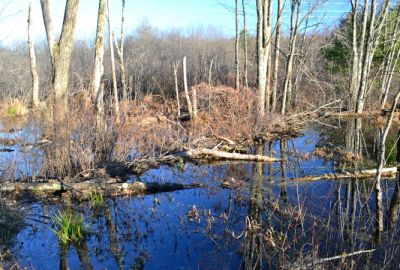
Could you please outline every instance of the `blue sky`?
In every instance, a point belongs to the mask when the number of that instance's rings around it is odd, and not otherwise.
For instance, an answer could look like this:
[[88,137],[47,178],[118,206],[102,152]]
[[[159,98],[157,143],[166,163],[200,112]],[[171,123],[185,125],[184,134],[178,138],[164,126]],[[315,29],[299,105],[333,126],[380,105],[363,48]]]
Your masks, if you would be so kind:
[[[199,27],[206,27],[211,26],[229,36],[234,34],[234,0],[126,0],[126,32],[130,32],[145,20],[155,27],[166,30],[172,28],[179,28],[186,32]],[[13,42],[26,40],[27,32],[26,18],[29,0],[0,0],[0,18],[6,18],[0,21],[0,39],[3,44],[9,44]],[[76,38],[92,40],[95,32],[98,0],[81,0],[79,8]],[[313,15],[314,19],[323,22],[322,27],[332,27],[343,14],[349,10],[348,0],[327,0],[324,6],[318,9]],[[42,20],[39,0],[32,0],[33,6],[34,26],[36,38],[40,39],[44,38],[44,29]],[[60,30],[64,12],[65,0],[53,0],[53,15],[55,22],[55,32]],[[110,5],[114,29],[119,33],[119,25],[121,6],[121,0],[110,0]],[[246,0],[250,30],[254,30],[256,17],[255,10],[255,0]],[[305,7],[312,0],[303,0]],[[288,22],[289,18],[285,18],[283,22]]]

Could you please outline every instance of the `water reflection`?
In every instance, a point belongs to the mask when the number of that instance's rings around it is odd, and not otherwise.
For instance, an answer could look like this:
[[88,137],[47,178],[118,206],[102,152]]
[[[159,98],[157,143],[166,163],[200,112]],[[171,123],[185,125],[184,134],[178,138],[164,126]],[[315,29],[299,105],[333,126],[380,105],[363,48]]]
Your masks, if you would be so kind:
[[[389,259],[400,246],[400,234],[393,233],[398,223],[398,215],[400,200],[398,178],[396,183],[383,179],[383,196],[388,215],[388,224],[393,232],[383,231],[381,245],[373,242],[376,225],[376,211],[374,182],[369,180],[337,180],[306,182],[296,182],[291,178],[336,172],[338,164],[326,159],[302,155],[303,152],[311,153],[317,145],[330,140],[344,147],[354,155],[362,155],[368,159],[366,152],[370,152],[369,143],[374,140],[369,133],[358,132],[366,126],[352,120],[343,130],[334,130],[328,134],[311,130],[304,137],[287,141],[269,142],[255,147],[256,153],[280,157],[285,161],[273,164],[253,163],[238,163],[198,166],[189,164],[185,170],[163,167],[149,171],[141,177],[141,181],[179,182],[183,183],[196,182],[204,183],[207,188],[190,190],[139,197],[109,199],[105,208],[96,213],[88,208],[88,202],[83,202],[77,206],[85,212],[85,217],[91,224],[92,233],[82,247],[74,246],[45,258],[40,254],[59,246],[56,238],[47,226],[36,224],[39,228],[35,234],[29,226],[19,235],[17,243],[24,241],[24,245],[15,245],[14,250],[20,265],[38,269],[54,269],[55,265],[77,269],[136,269],[141,268],[158,269],[173,268],[194,269],[261,269],[298,268],[311,264],[319,259],[371,248],[377,249],[374,253],[326,263],[320,268],[349,269],[354,266],[376,268],[383,267],[396,269],[399,263]],[[50,216],[60,205],[40,204],[33,212],[36,218],[42,215]],[[240,188],[221,189],[222,181],[232,178],[243,182]],[[366,167],[366,162],[358,164],[359,159],[349,159],[346,170]]]

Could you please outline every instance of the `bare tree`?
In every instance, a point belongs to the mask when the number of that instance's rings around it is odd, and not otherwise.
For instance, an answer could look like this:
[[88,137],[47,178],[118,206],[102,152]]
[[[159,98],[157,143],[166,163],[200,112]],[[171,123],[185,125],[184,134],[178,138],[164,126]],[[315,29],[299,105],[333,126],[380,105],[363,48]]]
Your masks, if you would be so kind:
[[236,71],[235,88],[238,89],[240,88],[240,73],[239,54],[239,41],[240,37],[239,30],[239,15],[238,4],[238,0],[235,0],[235,28],[236,32],[235,43],[235,67]]
[[246,13],[245,0],[242,0],[242,4],[243,20],[243,33],[244,51],[244,84],[247,91],[248,88],[248,45],[247,34],[247,30]]
[[30,65],[32,80],[32,106],[38,108],[40,103],[39,98],[39,79],[37,69],[36,57],[33,30],[32,23],[33,25],[32,18],[32,4],[30,1],[29,5],[28,16],[28,37],[29,49]]
[[[363,29],[363,33],[367,34],[365,41],[365,48],[360,56],[362,58],[361,67],[357,71],[359,74],[359,87],[357,97],[356,108],[356,112],[359,113],[363,111],[364,107],[365,100],[367,92],[368,76],[370,72],[371,67],[374,55],[378,45],[382,33],[382,29],[386,21],[390,6],[390,0],[385,0],[381,10],[377,19],[377,0],[371,0],[371,10],[369,13],[368,5],[370,0],[365,0],[364,7]],[[368,22],[368,31],[364,31],[364,28],[367,27],[367,20]],[[367,15],[370,13],[370,16]]]
[[267,79],[267,68],[269,59],[271,44],[271,25],[267,22],[269,22],[268,13],[269,15],[272,3],[272,0],[257,0],[257,53],[257,80],[258,102],[258,112],[260,116],[265,116],[265,106],[266,100],[265,93],[267,84],[271,83]]
[[184,88],[185,96],[188,108],[188,111],[191,118],[193,118],[193,109],[189,94],[188,89],[187,79],[186,62],[186,55],[183,59],[183,70]]
[[125,11],[125,0],[122,0],[121,24],[120,41],[119,46],[114,35],[115,47],[116,47],[120,65],[120,76],[122,92],[122,99],[125,100],[127,99],[126,75],[125,71],[124,58],[124,37],[125,39],[124,32]]
[[53,26],[51,10],[51,0],[41,0],[41,3],[43,16],[52,62],[53,77],[52,82],[54,90],[54,99],[53,118],[56,123],[65,123],[66,115],[68,112],[68,91],[69,69],[74,42],[74,36],[79,0],[67,0],[65,10],[61,34],[58,43],[55,42],[53,32]]
[[104,57],[104,34],[105,30],[106,8],[106,4],[105,0],[99,0],[96,36],[95,47],[94,68],[93,75],[92,96],[92,100],[95,106],[96,110],[96,126],[98,132],[102,132],[104,129],[104,85],[102,82],[104,71],[103,61]]
[[283,92],[281,114],[286,114],[287,103],[289,103],[291,98],[292,78],[294,58],[296,47],[299,23],[300,11],[300,7],[302,0],[291,0],[291,8],[290,33],[289,48],[289,52],[287,57],[286,70]]
[[179,64],[177,63],[173,63],[174,78],[175,82],[175,91],[177,103],[177,115],[179,119],[180,117],[180,102],[179,95],[178,78],[178,68]]
[[272,95],[272,99],[271,112],[276,112],[277,102],[277,94],[279,82],[278,84],[278,78],[280,58],[280,48],[281,32],[282,16],[283,8],[282,4],[282,0],[278,0],[277,5],[278,13],[277,11],[276,31],[275,35],[274,54],[274,65],[273,78]]
[[109,37],[109,43],[110,51],[111,63],[112,81],[112,85],[114,100],[114,110],[116,118],[116,121],[119,122],[119,103],[118,92],[116,76],[115,63],[114,53],[113,38],[111,15],[110,11],[109,0],[107,0],[107,8]]
[[393,21],[395,26],[387,22],[386,27],[392,32],[388,36],[388,41],[384,42],[389,44],[387,48],[388,54],[385,61],[384,65],[384,69],[381,81],[382,81],[381,86],[381,109],[384,109],[385,104],[389,93],[390,87],[395,70],[400,58],[400,50],[396,49],[400,35],[400,5],[397,12],[396,16]]

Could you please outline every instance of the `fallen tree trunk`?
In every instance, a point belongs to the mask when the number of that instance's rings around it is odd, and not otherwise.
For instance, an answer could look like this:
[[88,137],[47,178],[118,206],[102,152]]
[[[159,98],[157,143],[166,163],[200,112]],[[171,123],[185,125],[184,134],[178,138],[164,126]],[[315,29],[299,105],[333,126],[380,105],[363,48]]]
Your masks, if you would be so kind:
[[[363,170],[359,172],[353,173],[349,173],[333,174],[327,174],[315,176],[307,176],[300,178],[293,178],[294,181],[311,181],[328,180],[349,179],[361,179],[372,178],[376,177],[377,170],[375,169],[372,169],[368,170]],[[389,178],[393,178],[395,177],[397,172],[397,168],[395,167],[392,167],[388,168],[384,168],[382,172],[382,177]]]
[[188,189],[202,187],[202,185],[197,183],[190,184],[172,183],[156,183],[158,182],[145,183],[140,181],[136,181],[131,183],[123,183],[117,182],[117,180],[113,178],[107,178],[103,179],[95,179],[77,183],[66,183],[59,181],[32,183],[4,183],[0,184],[0,191],[7,192],[25,192],[27,191],[37,193],[42,193],[70,191],[75,191],[84,196],[94,192],[102,194],[114,196],[127,195],[150,194]]
[[280,161],[281,159],[269,157],[270,156],[256,155],[245,154],[235,153],[231,153],[217,150],[213,150],[205,148],[201,148],[203,149],[191,149],[184,153],[186,157],[193,159],[205,159],[203,158],[212,159],[235,160],[251,161],[264,162],[273,162]]
[[[390,110],[384,109],[380,110],[368,111],[365,111],[358,113],[350,111],[336,112],[327,112],[323,115],[326,117],[337,118],[341,117],[342,118],[365,117],[382,116],[386,116],[390,114]],[[399,110],[396,110],[395,113],[396,117],[399,113]]]

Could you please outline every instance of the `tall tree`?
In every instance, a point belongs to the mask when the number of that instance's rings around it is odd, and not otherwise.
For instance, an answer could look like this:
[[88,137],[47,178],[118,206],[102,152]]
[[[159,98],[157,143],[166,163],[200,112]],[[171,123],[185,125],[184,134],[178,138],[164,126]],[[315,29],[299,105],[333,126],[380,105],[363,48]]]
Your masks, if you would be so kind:
[[247,30],[246,13],[245,0],[242,0],[242,4],[243,20],[243,27],[244,51],[244,84],[247,91],[248,88],[248,45],[247,34]]
[[108,20],[109,40],[110,53],[111,61],[112,83],[113,94],[114,98],[114,109],[116,120],[118,123],[119,121],[119,103],[118,92],[116,76],[115,62],[114,53],[113,39],[112,24],[109,0],[107,0],[107,12]]
[[289,103],[291,98],[292,88],[292,82],[293,68],[295,52],[296,51],[297,39],[299,23],[300,12],[300,8],[302,0],[291,0],[291,10],[290,29],[289,48],[289,52],[287,57],[286,70],[283,92],[281,114],[286,114],[287,103]]
[[265,93],[267,84],[271,83],[267,79],[267,71],[270,53],[271,45],[271,25],[269,24],[269,20],[268,15],[270,11],[272,3],[272,0],[257,0],[256,4],[257,10],[257,71],[257,80],[258,102],[258,112],[260,116],[265,116],[265,106],[266,100]]
[[37,108],[38,107],[40,103],[39,98],[39,79],[37,69],[36,59],[35,48],[33,30],[32,23],[33,25],[32,18],[32,5],[31,0],[29,4],[28,17],[28,37],[29,49],[30,65],[32,80],[32,106]]
[[235,88],[238,89],[240,88],[240,73],[239,54],[239,40],[240,36],[239,31],[239,17],[238,0],[235,0],[235,28],[236,32],[235,41],[235,67],[236,71]]
[[96,110],[96,129],[98,133],[101,133],[104,129],[104,85],[102,82],[104,71],[103,61],[104,57],[104,34],[105,30],[106,8],[106,4],[105,0],[99,0],[96,36],[95,45],[95,49],[94,66],[93,75],[92,96],[92,100],[95,106]]
[[[366,96],[368,87],[368,81],[373,58],[376,50],[379,43],[380,38],[382,34],[382,29],[386,21],[387,16],[389,12],[390,4],[391,0],[385,0],[377,18],[377,0],[371,0],[371,10],[368,9],[369,0],[365,0],[364,7],[363,23],[363,34],[366,34],[365,43],[363,46],[365,46],[363,53],[359,56],[362,57],[361,66],[357,71],[359,72],[359,87],[357,95],[356,112],[359,113],[363,111]],[[364,30],[367,26],[367,31]],[[368,16],[366,15],[371,14]]]
[[122,99],[125,100],[127,99],[126,75],[125,71],[124,58],[124,38],[125,40],[124,32],[125,12],[125,0],[122,0],[121,22],[121,26],[120,39],[119,46],[114,35],[115,47],[116,47],[120,65],[120,77],[122,93]]
[[279,67],[280,59],[280,45],[281,35],[282,13],[283,10],[282,5],[282,0],[278,0],[277,5],[278,10],[277,14],[276,29],[275,37],[274,52],[274,65],[273,78],[272,95],[272,99],[271,112],[276,112],[277,102],[278,80]]
[[51,0],[41,0],[42,11],[51,58],[53,75],[52,81],[54,92],[53,118],[56,123],[62,124],[66,122],[66,118],[68,111],[68,92],[69,70],[73,48],[74,40],[74,34],[76,23],[79,0],[67,0],[65,10],[61,34],[58,42],[55,41],[53,31],[53,25],[51,9]]

